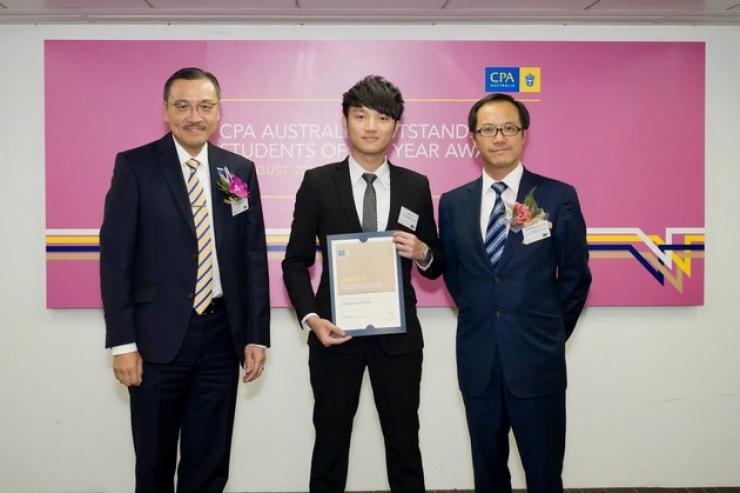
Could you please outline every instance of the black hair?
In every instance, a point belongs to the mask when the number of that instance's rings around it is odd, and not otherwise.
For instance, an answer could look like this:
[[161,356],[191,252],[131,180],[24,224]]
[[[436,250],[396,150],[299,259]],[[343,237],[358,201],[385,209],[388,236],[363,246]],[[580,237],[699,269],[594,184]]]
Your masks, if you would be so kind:
[[207,79],[211,81],[215,88],[218,99],[221,99],[221,90],[220,85],[216,77],[211,73],[196,67],[186,67],[178,70],[168,78],[164,86],[163,95],[164,102],[167,102],[172,84],[177,80],[190,80]]
[[390,82],[380,76],[374,75],[370,75],[356,83],[353,87],[343,94],[342,105],[343,114],[347,119],[350,107],[366,107],[392,118],[397,121],[401,118],[404,108],[404,102],[400,90]]
[[481,107],[489,103],[496,102],[509,102],[514,105],[517,109],[522,128],[525,130],[529,128],[530,122],[530,115],[525,105],[508,94],[504,93],[492,93],[477,101],[471,108],[468,117],[468,126],[470,132],[475,132],[477,125],[478,116],[477,114]]

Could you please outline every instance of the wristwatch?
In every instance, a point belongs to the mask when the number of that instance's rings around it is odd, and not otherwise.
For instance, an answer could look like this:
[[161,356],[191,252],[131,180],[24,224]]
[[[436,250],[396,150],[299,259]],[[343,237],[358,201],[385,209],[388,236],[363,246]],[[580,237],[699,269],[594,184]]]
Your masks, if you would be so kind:
[[417,257],[417,262],[421,263],[422,264],[427,264],[431,261],[432,257],[432,253],[431,249],[427,246],[423,254],[418,258]]

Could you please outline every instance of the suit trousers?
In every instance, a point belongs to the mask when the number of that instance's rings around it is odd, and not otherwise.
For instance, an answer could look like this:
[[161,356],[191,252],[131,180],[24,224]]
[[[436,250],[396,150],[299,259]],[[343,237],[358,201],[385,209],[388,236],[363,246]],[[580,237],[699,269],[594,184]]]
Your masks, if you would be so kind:
[[222,308],[211,314],[200,316],[193,315],[183,344],[175,359],[166,365],[144,362],[142,386],[130,388],[131,415],[136,461],[136,493],[170,493],[174,491],[174,476],[176,464],[178,437],[180,441],[180,461],[177,473],[177,493],[221,493],[227,481],[238,377],[238,362],[231,336],[226,310]]
[[365,368],[368,368],[375,404],[379,417],[384,439],[387,471],[391,491],[409,493],[425,491],[421,456],[418,439],[419,422],[418,413],[422,358],[422,349],[398,355],[388,355],[373,336],[353,339],[359,350],[351,353],[338,351],[332,348],[310,348],[309,361],[311,382],[315,400],[313,419],[316,434],[310,474],[310,489],[311,493],[343,492],[346,484],[350,443],[353,421],[358,404]]
[[532,493],[562,493],[562,481],[561,477],[565,447],[565,390],[552,395],[529,398],[518,398],[509,391],[504,380],[499,357],[494,362],[490,383],[481,396],[463,395],[471,443],[476,493],[511,493],[512,489],[508,467],[509,449],[509,429],[513,430],[526,478],[527,492]]

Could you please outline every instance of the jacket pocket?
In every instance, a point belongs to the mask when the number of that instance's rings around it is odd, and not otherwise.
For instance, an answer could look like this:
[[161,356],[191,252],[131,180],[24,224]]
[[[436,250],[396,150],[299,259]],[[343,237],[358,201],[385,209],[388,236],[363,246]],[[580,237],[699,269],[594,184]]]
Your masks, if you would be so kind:
[[546,307],[531,305],[527,307],[527,311],[534,314],[547,317],[561,317],[561,312],[554,309],[550,307]]

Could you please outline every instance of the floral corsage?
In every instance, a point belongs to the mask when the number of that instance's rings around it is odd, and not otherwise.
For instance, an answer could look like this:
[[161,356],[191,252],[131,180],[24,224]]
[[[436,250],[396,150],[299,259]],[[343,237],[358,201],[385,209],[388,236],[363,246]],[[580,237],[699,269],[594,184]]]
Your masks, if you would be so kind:
[[526,195],[523,203],[515,202],[512,207],[510,221],[510,230],[515,233],[524,228],[535,225],[541,222],[546,221],[549,214],[539,207],[534,197],[534,193],[537,187],[533,187]]
[[225,194],[224,203],[229,204],[233,204],[239,202],[248,198],[249,190],[246,183],[236,175],[232,175],[228,168],[224,166],[221,168],[217,168],[218,174],[217,188]]

